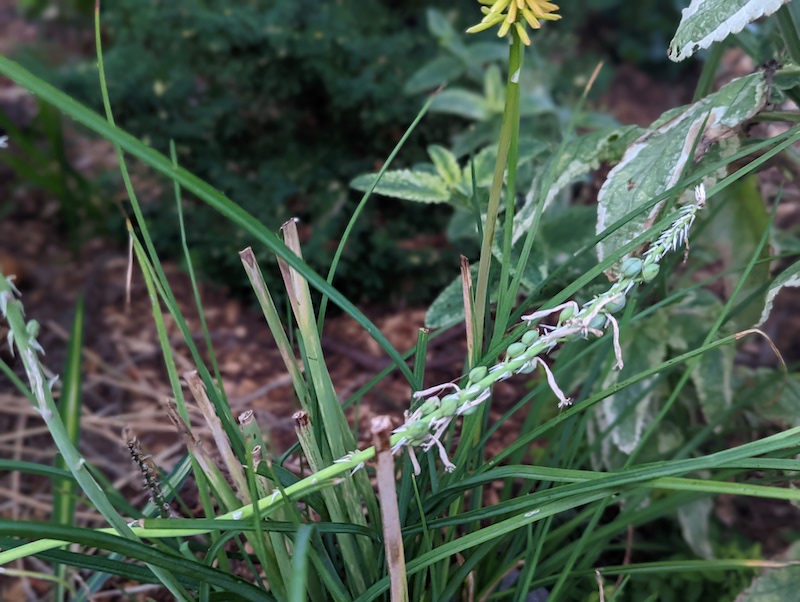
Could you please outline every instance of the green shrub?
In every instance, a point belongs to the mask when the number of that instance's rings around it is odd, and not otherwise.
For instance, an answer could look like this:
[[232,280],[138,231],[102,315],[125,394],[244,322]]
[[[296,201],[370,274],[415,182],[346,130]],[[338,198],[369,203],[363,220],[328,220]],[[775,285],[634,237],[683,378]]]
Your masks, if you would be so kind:
[[[120,125],[164,153],[174,138],[180,164],[207,180],[275,231],[289,217],[299,217],[307,227],[307,260],[323,272],[330,264],[330,249],[322,243],[339,237],[358,197],[349,193],[346,183],[355,172],[373,169],[388,153],[419,110],[420,100],[402,95],[403,82],[435,47],[425,31],[420,2],[368,3],[351,0],[336,3],[251,1],[232,4],[223,1],[170,3],[153,1],[123,0],[105,6],[103,33],[108,45],[109,91]],[[441,259],[436,251],[426,258],[397,249],[394,243],[421,232],[437,232],[442,219],[420,210],[392,203],[368,209],[366,224],[344,258],[339,286],[354,297],[373,299],[397,290],[396,281],[385,274],[390,266],[394,275],[419,278]],[[249,244],[205,207],[193,204],[186,216],[189,241],[205,274],[233,285],[246,284],[243,279],[231,282],[236,251]],[[97,110],[101,104],[94,61],[70,67],[61,74],[62,86]],[[179,256],[172,203],[156,197],[145,201],[162,251],[171,256]],[[406,161],[424,156],[423,131],[403,150]],[[449,265],[458,265],[453,251],[447,256]]]

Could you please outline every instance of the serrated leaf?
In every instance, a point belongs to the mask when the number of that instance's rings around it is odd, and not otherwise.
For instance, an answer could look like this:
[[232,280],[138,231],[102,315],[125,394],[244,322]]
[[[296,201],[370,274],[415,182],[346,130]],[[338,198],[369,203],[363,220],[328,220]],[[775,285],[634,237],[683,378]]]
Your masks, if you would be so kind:
[[707,560],[713,560],[714,556],[709,533],[709,523],[714,506],[711,498],[701,498],[680,507],[677,513],[682,535],[685,541],[696,555]]
[[456,33],[445,14],[438,10],[430,8],[426,11],[427,23],[429,31],[437,39],[446,41],[452,38],[456,37]]
[[[529,254],[528,259],[523,268],[523,272],[520,280],[522,287],[530,291],[538,287],[548,275],[548,267],[547,258],[542,251],[541,246],[534,244]],[[512,246],[509,267],[510,274],[514,277],[521,266],[521,256],[525,241],[521,241],[517,244]],[[494,256],[499,262],[503,263],[502,241],[496,238],[493,244],[492,251]]]
[[464,169],[464,180],[471,188],[472,184],[471,166],[474,165],[475,173],[475,182],[478,188],[487,188],[491,186],[497,155],[497,147],[487,147],[477,153]]
[[[449,202],[451,195],[444,181],[439,176],[419,171],[399,170],[386,172],[375,187],[374,192],[389,197],[428,203],[440,203]],[[364,174],[351,181],[350,186],[361,191],[366,191],[370,189],[377,178],[377,174]]]
[[471,120],[482,121],[490,118],[492,114],[492,108],[485,98],[478,94],[461,88],[448,88],[438,94],[433,100],[430,106],[430,111],[455,115],[466,118]]
[[[611,438],[615,446],[623,453],[630,454],[637,446],[650,417],[650,407],[656,396],[654,388],[655,377],[650,377],[629,386],[601,401],[601,407],[607,424],[616,424],[611,432]],[[646,320],[630,324],[623,334],[622,342],[624,365],[623,370],[611,370],[603,383],[604,389],[635,375],[644,370],[665,360],[667,348],[666,341],[669,328],[667,317],[663,312],[658,312]]]
[[496,61],[505,61],[508,57],[508,46],[506,43],[486,42],[477,42],[468,45],[467,48],[470,59],[470,64],[484,64]]
[[565,145],[562,153],[555,157],[540,170],[533,182],[524,204],[517,213],[515,217],[514,238],[515,242],[528,231],[531,225],[537,203],[545,180],[551,178],[546,174],[552,174],[553,182],[548,189],[544,206],[546,210],[562,189],[579,178],[597,169],[602,162],[617,162],[622,156],[627,146],[640,136],[643,130],[636,126],[623,126],[600,130],[580,136],[570,141]]
[[800,261],[797,261],[779,275],[772,283],[767,292],[764,305],[759,319],[755,326],[760,326],[768,319],[773,307],[774,299],[784,287],[800,287]]
[[411,95],[437,88],[443,84],[456,79],[462,75],[464,68],[463,63],[454,57],[446,56],[442,56],[434,59],[422,67],[413,74],[406,83],[404,87],[404,93]]
[[[703,354],[691,376],[703,414],[707,421],[711,422],[731,406],[734,397],[732,383],[735,354],[735,346],[726,346],[709,350]],[[671,306],[667,311],[670,327],[667,345],[678,351],[685,351],[700,344],[707,333],[713,325],[723,307],[718,298],[711,292],[701,289],[690,293],[677,305]]]
[[[751,260],[769,223],[768,211],[759,191],[758,176],[751,175],[730,186],[709,200],[708,215],[715,215],[706,228],[705,244],[713,248],[730,274],[721,279],[727,297],[733,292],[741,277],[741,272]],[[765,290],[770,280],[769,261],[763,261],[754,266],[743,284],[736,301],[735,313],[727,326],[728,330],[740,330],[748,328],[758,321],[764,307]],[[766,244],[758,258],[765,260],[770,257],[770,249]]]
[[790,427],[800,426],[800,376],[796,373],[786,377],[772,370],[762,369],[757,372],[756,380],[747,389],[747,393],[737,391],[737,396],[740,392],[745,395],[749,393],[751,398],[770,400],[766,403],[760,404],[758,408],[758,416],[767,420],[779,422]]
[[750,23],[762,17],[773,13],[790,0],[692,0],[691,4],[682,11],[682,18],[675,35],[669,46],[668,57],[677,63],[691,56],[700,49],[708,48],[712,43],[721,41],[729,35],[740,32]]
[[[471,161],[468,161],[463,171],[463,181],[468,189],[467,196],[471,191],[472,183],[471,164],[474,163],[476,174],[476,184],[478,188],[487,188],[491,186],[493,178],[497,154],[497,145],[484,148],[478,152]],[[518,157],[518,166],[521,166],[537,157],[549,149],[548,145],[541,141],[524,138],[519,140]]]
[[800,590],[800,566],[790,566],[774,570],[756,578],[751,585],[737,596],[736,602],[786,602],[797,598],[798,590]]
[[486,69],[484,83],[484,94],[490,106],[501,110],[505,100],[505,87],[502,78],[502,74],[498,65],[492,64]]
[[[462,281],[460,273],[439,295],[430,306],[425,318],[425,326],[432,329],[447,328],[462,322],[465,318],[462,287]],[[497,287],[500,270],[493,270],[490,276],[489,288],[490,292],[490,302],[497,299]],[[470,272],[474,283],[477,277],[478,265],[470,265]]]
[[463,208],[456,207],[450,220],[447,227],[447,238],[450,242],[455,243],[459,241],[467,240],[479,242],[475,216],[473,212]]
[[[659,120],[628,148],[619,164],[611,170],[598,195],[599,211],[596,231],[600,233],[624,216],[677,184],[688,160],[699,161],[711,146],[720,142],[735,135],[737,127],[754,115],[763,107],[769,91],[764,72],[759,72],[732,81],[720,90],[678,112],[671,111],[668,121]],[[659,213],[663,203],[659,203],[646,214],[637,217],[598,244],[598,256],[602,260],[643,232]],[[702,136],[695,157],[689,156],[697,136]],[[727,152],[733,152],[734,146],[726,147]]]
[[439,175],[449,187],[455,187],[461,180],[462,173],[455,155],[446,148],[439,145],[430,145],[427,150],[430,157]]

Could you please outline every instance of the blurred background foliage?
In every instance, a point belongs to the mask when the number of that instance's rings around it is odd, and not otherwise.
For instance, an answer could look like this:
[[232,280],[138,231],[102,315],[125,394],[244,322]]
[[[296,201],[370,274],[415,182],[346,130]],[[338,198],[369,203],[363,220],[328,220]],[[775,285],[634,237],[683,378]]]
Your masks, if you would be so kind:
[[[326,274],[336,243],[361,195],[347,187],[355,175],[377,170],[412,121],[427,96],[444,80],[449,84],[392,166],[405,167],[427,160],[426,148],[432,144],[444,145],[465,161],[494,139],[502,111],[502,98],[492,95],[503,87],[506,42],[491,35],[465,36],[460,33],[479,16],[477,3],[454,5],[443,0],[397,0],[384,2],[287,0],[205,1],[118,0],[102,4],[102,23],[109,88],[117,123],[164,153],[174,138],[182,165],[208,181],[273,229],[292,216],[301,218],[305,257],[313,267]],[[607,62],[593,93],[595,98],[605,92],[619,62],[657,70],[662,78],[677,78],[691,66],[669,63],[664,50],[679,19],[679,1],[648,0],[623,5],[622,0],[588,0],[567,13],[559,28],[544,28],[527,60],[529,71],[523,136],[557,146],[571,107],[599,60]],[[422,206],[376,196],[358,223],[337,272],[336,286],[356,301],[427,303],[456,274],[459,252],[444,235],[453,210],[446,205]],[[187,199],[187,233],[196,264],[207,278],[242,291],[247,289],[236,252],[251,242],[208,209]],[[88,105],[102,111],[94,56],[88,46],[85,57],[41,60],[36,70]],[[180,258],[177,218],[170,188],[155,187],[143,198],[162,254]],[[57,20],[89,33],[92,7],[77,1],[57,4],[33,1],[23,3],[30,16]],[[91,215],[110,232],[122,233],[119,211],[107,210],[105,223],[96,219],[96,195],[60,195],[64,220],[73,230],[79,215]],[[609,116],[588,112],[578,124],[586,130],[615,123]],[[22,57],[30,67],[36,52]]]

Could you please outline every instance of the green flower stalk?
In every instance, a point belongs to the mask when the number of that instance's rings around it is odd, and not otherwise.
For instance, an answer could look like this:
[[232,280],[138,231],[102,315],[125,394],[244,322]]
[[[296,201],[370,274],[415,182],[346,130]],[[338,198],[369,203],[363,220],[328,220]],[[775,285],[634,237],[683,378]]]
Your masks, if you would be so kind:
[[[540,355],[548,353],[559,344],[580,338],[602,337],[610,325],[612,331],[617,370],[624,366],[619,338],[619,325],[614,315],[625,307],[627,295],[636,285],[649,282],[658,274],[661,259],[669,252],[676,250],[685,244],[688,252],[688,235],[697,213],[705,205],[706,195],[703,185],[695,187],[695,200],[679,209],[673,221],[641,258],[629,257],[621,262],[616,271],[616,280],[607,291],[579,307],[574,300],[552,308],[531,313],[521,318],[531,326],[519,339],[507,347],[505,359],[490,368],[478,367],[471,369],[464,388],[452,383],[441,384],[415,393],[414,398],[426,400],[412,413],[406,413],[405,423],[393,432],[401,437],[393,444],[395,454],[408,447],[414,469],[417,474],[421,471],[413,450],[416,446],[427,452],[435,446],[447,472],[452,472],[456,468],[448,458],[441,437],[455,418],[475,412],[478,406],[491,396],[491,388],[495,383],[509,378],[514,374],[529,374],[540,365],[545,372],[549,386],[559,400],[558,407],[562,408],[571,405],[571,401],[560,389],[549,367]],[[560,312],[557,326],[538,325],[542,318]],[[440,398],[440,392],[452,390]]]

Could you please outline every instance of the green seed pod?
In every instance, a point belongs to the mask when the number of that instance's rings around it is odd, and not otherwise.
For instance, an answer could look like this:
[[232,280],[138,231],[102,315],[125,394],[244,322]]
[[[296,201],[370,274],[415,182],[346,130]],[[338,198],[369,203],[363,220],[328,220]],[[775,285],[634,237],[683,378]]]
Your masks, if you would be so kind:
[[626,299],[624,296],[620,296],[604,306],[605,310],[611,313],[616,313],[620,311],[625,307],[626,303]]
[[439,408],[440,402],[438,397],[434,397],[427,400],[420,406],[419,410],[422,417],[425,417],[431,414]]
[[642,275],[645,282],[649,283],[658,275],[660,268],[659,264],[653,262],[652,264],[645,266],[642,271]]
[[409,440],[414,445],[418,445],[429,432],[429,424],[421,421],[415,421],[407,426],[405,430],[401,434]]
[[470,401],[478,397],[485,387],[481,387],[478,383],[474,383],[464,390],[462,395],[460,401],[466,399]]
[[460,400],[458,394],[453,393],[445,396],[442,400],[438,413],[442,417],[454,416],[459,405]]
[[625,260],[622,264],[620,271],[623,276],[627,278],[636,278],[642,270],[643,262],[640,258],[630,257]]
[[40,324],[35,320],[30,320],[26,325],[26,329],[28,334],[30,338],[35,339],[38,337],[40,330]]
[[564,310],[562,310],[559,316],[558,324],[561,324],[572,318],[575,314],[575,309],[572,305],[568,305]]
[[592,319],[589,323],[589,328],[597,330],[602,330],[605,326],[607,319],[605,315],[599,314],[592,318]]
[[525,332],[522,337],[521,342],[527,347],[533,344],[539,337],[539,332],[537,328],[535,328]]
[[482,366],[471,369],[468,379],[470,383],[475,383],[483,379],[487,375],[488,371],[487,367]]
[[520,355],[524,353],[528,346],[520,342],[518,342],[510,345],[507,350],[507,355],[511,358],[515,358]]

